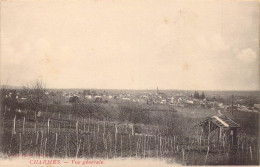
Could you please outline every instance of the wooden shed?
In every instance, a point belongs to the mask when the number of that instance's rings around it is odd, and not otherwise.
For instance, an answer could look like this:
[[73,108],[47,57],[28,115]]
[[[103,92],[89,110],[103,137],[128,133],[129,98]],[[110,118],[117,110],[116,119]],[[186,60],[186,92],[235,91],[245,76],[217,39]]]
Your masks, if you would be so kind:
[[198,127],[200,129],[199,134],[202,138],[206,139],[210,142],[218,141],[232,144],[232,145],[237,143],[237,132],[240,125],[235,122],[226,116],[225,115],[221,115],[219,116],[215,116],[209,117],[205,119],[194,127]]

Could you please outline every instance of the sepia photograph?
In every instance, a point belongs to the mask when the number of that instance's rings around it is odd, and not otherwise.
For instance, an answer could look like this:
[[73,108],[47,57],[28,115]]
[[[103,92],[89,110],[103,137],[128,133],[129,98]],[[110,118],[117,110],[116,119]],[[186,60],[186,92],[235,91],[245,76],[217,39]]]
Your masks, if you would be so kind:
[[259,0],[54,0],[2,0],[0,12],[0,153],[0,167],[16,166],[29,167],[76,167],[80,166],[103,167],[131,167],[210,166],[259,166],[260,153],[259,138],[260,91],[259,14]]

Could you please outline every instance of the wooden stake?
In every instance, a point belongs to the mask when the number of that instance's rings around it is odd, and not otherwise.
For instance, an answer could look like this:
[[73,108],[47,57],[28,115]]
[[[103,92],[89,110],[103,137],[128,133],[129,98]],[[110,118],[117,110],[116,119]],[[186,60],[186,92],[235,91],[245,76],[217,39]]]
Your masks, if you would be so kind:
[[13,134],[16,134],[16,114],[13,121]]
[[95,141],[96,145],[95,150],[96,148],[95,153],[97,153],[98,149],[98,145],[99,137],[99,133],[96,133],[96,137]]
[[50,128],[50,118],[48,118],[47,127],[48,127],[47,131],[49,134]]
[[20,132],[19,134],[20,139],[19,142],[20,142],[19,147],[19,152],[21,158],[22,156],[22,137]]
[[78,120],[76,123],[76,133],[78,139]]
[[205,160],[204,164],[205,166],[207,161],[209,150],[209,145],[208,148]]
[[117,154],[117,133],[115,133],[115,148],[114,152],[115,150],[115,156],[114,154],[115,158]]
[[131,135],[129,133],[129,145],[130,149],[129,147],[129,152],[130,158],[132,153],[131,148]]
[[106,133],[106,121],[104,121],[104,133]]
[[176,139],[174,135],[174,137],[174,151],[175,149],[175,145]]
[[35,142],[37,146],[38,142],[39,132],[37,130],[36,138],[36,142]]
[[132,135],[134,135],[134,125],[132,125]]
[[68,151],[67,153],[68,148],[67,143],[68,142],[67,139],[67,134],[65,137],[65,144],[66,142],[65,147],[65,156],[67,159]]
[[201,148],[201,136],[199,136],[199,145]]
[[173,145],[172,138],[170,138],[171,151],[172,153],[173,149]]
[[115,123],[115,133],[118,133],[117,123],[116,125]]
[[56,133],[55,143],[54,154],[55,156],[56,152],[56,149],[58,136],[58,133]]
[[11,137],[9,149],[9,155],[11,152],[12,145],[13,135],[14,135],[12,131],[11,136]]
[[151,137],[148,136],[148,148],[149,152],[148,150],[149,154],[150,156],[151,154],[151,150],[150,145]]
[[23,123],[23,132],[24,134],[25,122],[25,118],[24,116]]
[[60,127],[61,129],[60,123],[61,119],[60,118],[60,112],[59,115],[59,135],[60,133]]
[[144,134],[144,138],[143,151],[144,157],[145,159],[145,155],[146,143],[146,136]]
[[105,133],[103,133],[103,143],[105,152],[107,152],[107,144],[105,138]]
[[156,144],[156,145],[157,150],[156,148],[157,158],[159,157],[159,146],[160,145]]
[[208,146],[210,142],[210,133],[211,127],[211,123],[212,122],[208,121],[209,126],[208,135]]
[[161,135],[159,139],[160,147],[160,156],[162,153],[162,139]]
[[77,146],[76,159],[78,156],[78,155],[80,148],[81,144],[81,140],[80,138],[79,143]]
[[182,155],[183,159],[183,165],[185,162],[185,151],[183,147],[182,149],[182,153],[183,157]]
[[41,155],[43,152],[43,131],[41,131],[41,140],[40,153]]
[[138,155],[139,146],[139,142],[140,136],[137,141],[136,152],[136,159]]
[[[111,139],[111,136],[110,133],[107,134],[109,135],[109,142],[110,144],[109,144],[109,148],[110,148],[109,155],[111,155],[112,152],[112,139]],[[110,156],[109,157],[110,157]]]
[[121,135],[121,140],[120,145],[121,149],[120,147],[121,151],[121,158],[122,156],[122,142],[123,144],[122,137],[122,133]]
[[47,136],[45,140],[44,153],[44,158],[46,155],[46,150],[47,140]]
[[3,124],[2,129],[2,133],[4,130],[5,122],[4,115],[2,119]]
[[251,162],[253,160],[252,153],[252,149],[250,145],[249,149],[250,147],[250,154]]

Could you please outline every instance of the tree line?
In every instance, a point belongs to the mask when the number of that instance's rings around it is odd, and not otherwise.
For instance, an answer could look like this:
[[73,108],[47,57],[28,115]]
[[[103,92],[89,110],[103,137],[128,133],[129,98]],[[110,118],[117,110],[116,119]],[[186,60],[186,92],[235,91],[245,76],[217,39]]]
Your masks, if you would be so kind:
[[193,96],[194,99],[205,99],[205,95],[203,91],[200,95],[199,92],[195,91],[194,95]]

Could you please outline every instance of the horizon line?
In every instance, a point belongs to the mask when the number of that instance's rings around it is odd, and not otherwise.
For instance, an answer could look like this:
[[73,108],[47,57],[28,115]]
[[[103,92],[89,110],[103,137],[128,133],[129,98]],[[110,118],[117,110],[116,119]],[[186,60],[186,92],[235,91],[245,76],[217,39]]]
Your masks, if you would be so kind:
[[[160,89],[159,87],[159,90],[166,91],[170,91],[168,90],[175,91],[227,91],[225,92],[230,91],[260,91],[260,89],[256,90],[257,89],[252,90],[248,89],[249,90],[241,89],[237,90],[225,89],[222,90],[218,89],[182,89],[174,88],[170,89],[172,88],[162,89],[164,88]],[[154,90],[155,90],[156,92],[157,88],[153,89],[148,88],[146,89],[140,89],[124,88],[85,88],[87,87],[83,88],[55,88],[45,87],[45,89],[66,89],[64,90],[69,89],[84,89],[88,90],[86,89],[95,90],[130,90],[137,91]],[[1,85],[0,84],[1,90],[3,86],[11,87],[15,87],[13,88],[6,88],[9,89],[21,89],[24,87],[22,86],[6,85]]]

